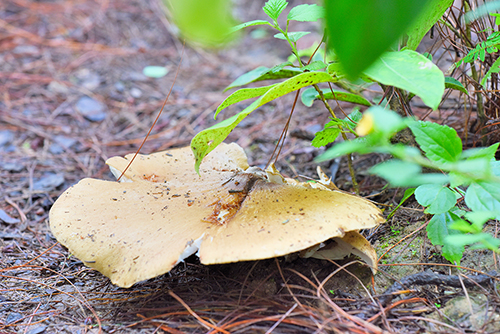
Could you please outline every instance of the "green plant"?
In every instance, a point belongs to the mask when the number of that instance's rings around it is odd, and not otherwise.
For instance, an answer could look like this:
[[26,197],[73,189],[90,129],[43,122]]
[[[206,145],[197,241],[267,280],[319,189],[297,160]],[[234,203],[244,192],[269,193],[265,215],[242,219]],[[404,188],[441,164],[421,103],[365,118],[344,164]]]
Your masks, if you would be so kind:
[[[255,20],[236,26],[233,31],[256,25],[270,26],[278,32],[273,37],[286,41],[291,48],[292,58],[271,68],[259,67],[237,78],[227,89],[237,88],[252,83],[268,80],[281,80],[276,83],[265,86],[239,89],[226,98],[217,109],[215,117],[224,109],[234,104],[253,98],[258,98],[241,112],[197,134],[190,143],[196,159],[195,167],[197,172],[202,159],[228,136],[242,120],[259,107],[284,95],[295,92],[297,98],[300,90],[304,88],[301,99],[306,106],[311,106],[314,100],[321,100],[332,118],[315,137],[311,144],[318,147],[334,142],[338,136],[344,137],[344,142],[336,145],[321,156],[318,161],[328,160],[345,154],[378,152],[392,154],[395,159],[373,167],[372,172],[387,179],[391,184],[399,186],[416,186],[405,191],[405,200],[414,193],[419,203],[426,207],[426,212],[433,215],[427,229],[432,244],[443,246],[443,255],[452,262],[460,261],[466,244],[475,244],[498,251],[497,240],[482,232],[482,227],[488,218],[500,216],[500,196],[491,187],[500,182],[495,173],[497,167],[493,161],[497,145],[480,150],[462,152],[462,142],[453,129],[433,123],[404,119],[399,115],[378,106],[372,106],[361,119],[360,111],[355,109],[343,119],[336,117],[327,99],[341,100],[368,106],[373,104],[356,91],[349,89],[350,83],[347,77],[362,71],[360,79],[368,83],[376,82],[386,90],[395,87],[401,103],[406,106],[413,96],[418,95],[426,105],[434,109],[439,106],[445,87],[467,93],[465,87],[456,79],[449,77],[445,78],[441,70],[433,64],[432,57],[419,54],[413,51],[429,28],[437,21],[452,1],[448,0],[428,0],[432,6],[423,7],[421,16],[413,22],[406,39],[401,44],[402,50],[383,53],[367,68],[348,70],[339,53],[334,54],[324,51],[322,60],[314,56],[324,40],[313,50],[297,50],[297,41],[309,33],[305,31],[291,31],[291,21],[315,21],[324,17],[328,20],[332,19],[331,11],[316,5],[300,5],[292,8],[287,16],[286,27],[280,26],[278,20],[288,4],[285,0],[269,0],[263,8],[270,20]],[[418,148],[389,142],[392,136],[406,127],[410,128],[424,154]],[[439,170],[439,173],[422,173],[422,167]],[[482,203],[481,199],[487,196],[497,202]],[[332,84],[346,88],[347,92],[333,89]],[[353,167],[349,165],[354,187],[355,177]],[[461,205],[464,201],[471,213],[467,213]],[[310,58],[307,62],[301,59],[305,54]],[[347,134],[353,135],[356,139],[348,140]]]
[[[367,110],[358,125],[357,131],[368,135],[336,145],[317,158],[318,162],[328,160],[349,153],[357,152],[363,154],[374,152],[391,154],[395,158],[372,167],[370,172],[386,179],[394,186],[415,187],[414,193],[417,200],[424,207],[426,213],[432,215],[427,228],[427,234],[432,244],[442,246],[443,257],[452,262],[460,262],[466,245],[472,245],[477,249],[488,249],[500,254],[500,240],[482,231],[487,220],[500,218],[500,162],[494,159],[499,143],[483,148],[462,151],[462,142],[455,130],[447,126],[410,119],[404,119],[394,112],[375,106]],[[389,141],[395,133],[406,127],[410,128],[421,149],[400,144],[393,144]],[[422,167],[438,171],[438,173],[423,173]]]
[[[278,19],[288,4],[285,0],[269,0],[262,9],[272,21],[256,20],[235,26],[234,31],[257,25],[265,25],[270,26],[279,32],[273,37],[287,41],[291,48],[294,62],[288,61],[270,68],[260,67],[245,74],[234,81],[227,89],[235,88],[258,81],[286,79],[278,83],[261,87],[240,89],[229,96],[217,109],[215,117],[224,109],[233,104],[252,98],[259,98],[241,112],[197,134],[190,143],[196,159],[195,167],[197,171],[202,159],[229,135],[236,126],[253,111],[265,104],[282,96],[306,87],[313,86],[302,94],[302,102],[310,106],[315,98],[321,100],[330,114],[333,120],[337,119],[326,99],[342,100],[369,106],[369,102],[357,92],[345,92],[332,89],[332,82],[344,88],[349,85],[345,72],[345,64],[340,63],[335,55],[331,55],[328,61],[316,60],[311,62],[313,53],[306,64],[301,59],[301,52],[297,48],[297,41],[308,33],[303,31],[290,31],[290,23],[294,21],[315,21],[325,16],[324,8],[316,5],[300,5],[292,8],[287,16],[285,29],[279,25]],[[410,99],[410,95],[419,95],[426,104],[435,109],[439,105],[446,83],[443,73],[427,58],[409,49],[385,53],[367,69],[361,77],[368,82],[377,82],[385,86],[393,86],[409,92],[406,96]],[[332,134],[342,135],[346,140],[345,132],[352,132],[352,124],[335,120],[336,124],[329,123],[324,129]],[[317,84],[328,83],[328,88],[321,89]],[[455,86],[460,86],[460,82],[454,82]],[[354,173],[351,167],[352,177],[355,181]],[[346,119],[352,121],[351,116]],[[317,139],[315,144],[322,140]]]

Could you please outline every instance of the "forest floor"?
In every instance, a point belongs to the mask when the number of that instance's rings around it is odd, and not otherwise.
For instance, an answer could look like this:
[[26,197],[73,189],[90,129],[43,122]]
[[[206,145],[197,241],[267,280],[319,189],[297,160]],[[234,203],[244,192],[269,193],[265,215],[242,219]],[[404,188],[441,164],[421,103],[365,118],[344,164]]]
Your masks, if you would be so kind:
[[[414,201],[410,200],[385,224],[364,233],[380,255],[379,273],[373,277],[369,268],[352,258],[336,262],[300,258],[290,262],[282,258],[220,265],[204,266],[193,256],[167,274],[135,285],[129,289],[119,288],[98,272],[87,267],[56,241],[49,228],[48,213],[53,203],[63,191],[85,177],[113,180],[104,162],[107,158],[135,152],[152,124],[172,83],[184,49],[156,0],[41,0],[3,0],[0,9],[0,334],[23,333],[357,333],[500,333],[500,316],[498,288],[498,259],[488,251],[466,251],[461,270],[445,260],[425,236],[427,217]],[[188,145],[195,134],[214,124],[214,111],[228,94],[222,91],[238,76],[259,66],[273,66],[286,60],[289,53],[286,44],[258,31],[246,34],[223,50],[209,51],[186,45],[173,91],[163,113],[141,153],[149,153]],[[294,96],[285,96],[255,111],[225,141],[235,142],[245,149],[250,165],[265,166],[291,111]],[[328,114],[317,103],[308,109],[299,102],[290,123],[290,132],[277,165],[284,175],[315,177],[316,164],[312,159],[324,150],[311,147],[311,138],[328,120]],[[387,158],[379,155],[353,157],[362,194],[381,206],[387,215],[400,200],[405,189],[385,189],[385,182],[368,174],[366,169]],[[463,135],[463,105],[450,95],[438,112],[431,113],[417,102],[412,106],[417,115],[429,115],[427,119],[453,126]],[[343,190],[353,192],[345,158],[321,165]],[[264,19],[261,9],[263,2],[239,1],[235,10],[240,21]],[[164,66],[170,71],[164,78],[152,79],[141,73],[149,65]],[[308,47],[322,38],[314,33],[304,38],[301,47]],[[226,109],[218,118],[223,119],[243,109],[238,105]],[[341,104],[348,112],[354,105]],[[488,227],[495,232],[499,227],[493,224]],[[390,297],[383,294],[392,286]],[[367,94],[381,94],[375,90]]]

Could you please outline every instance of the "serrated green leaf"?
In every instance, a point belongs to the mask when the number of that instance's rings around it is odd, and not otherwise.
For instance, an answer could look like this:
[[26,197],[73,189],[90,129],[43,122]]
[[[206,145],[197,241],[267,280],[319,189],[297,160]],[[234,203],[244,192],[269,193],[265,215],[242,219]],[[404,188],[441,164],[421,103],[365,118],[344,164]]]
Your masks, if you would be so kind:
[[500,219],[500,182],[486,181],[479,181],[471,183],[466,192],[465,198],[465,202],[470,209],[474,211],[490,211],[498,213],[495,219]]
[[412,50],[416,50],[421,41],[425,35],[432,27],[443,15],[448,8],[453,4],[453,0],[430,0],[429,4],[426,6],[422,12],[417,18],[408,31],[408,39],[406,47]]
[[432,217],[427,227],[427,234],[429,239],[433,245],[439,245],[443,246],[446,242],[445,239],[450,233],[450,227],[455,221],[461,218],[453,213],[449,212],[444,212],[446,213],[437,214]]
[[318,132],[315,134],[315,138],[312,140],[311,145],[318,148],[324,146],[325,146],[335,141],[335,140],[341,132],[341,129],[337,128],[327,128]]
[[160,78],[168,74],[168,70],[166,67],[162,66],[145,66],[143,70],[143,74],[148,77],[155,78]]
[[427,0],[412,1],[390,0],[368,0],[362,1],[338,0],[324,2],[326,13],[326,23],[329,40],[329,47],[333,47],[348,76],[353,80],[381,55],[393,45],[412,24],[428,4]]
[[246,22],[233,27],[230,32],[232,33],[245,28],[247,27],[259,25],[268,25],[273,26],[272,24],[267,21],[263,20],[254,20],[252,21]]
[[445,77],[445,88],[448,88],[457,90],[462,92],[467,95],[468,95],[468,92],[461,82],[451,77]]
[[270,0],[265,3],[265,4],[263,8],[264,11],[271,19],[276,20],[284,9],[285,9],[288,4],[286,0]]
[[441,100],[445,88],[443,72],[434,64],[430,60],[414,51],[410,50],[404,50],[402,51],[384,53],[377,61],[364,71],[370,78],[383,84],[400,88],[408,91],[420,97],[425,104],[436,110]]
[[354,130],[358,123],[361,119],[363,115],[359,110],[359,108],[355,107],[352,112],[345,118],[344,119],[350,128]]
[[191,141],[191,147],[195,157],[195,170],[199,172],[199,166],[203,158],[220,144],[239,123],[254,110],[267,103],[282,96],[307,86],[322,82],[335,82],[335,79],[325,72],[306,72],[275,85],[262,96],[242,111],[232,117],[198,133]]
[[419,122],[412,122],[409,126],[422,150],[426,153],[427,158],[432,161],[441,163],[452,162],[456,162],[459,158],[462,151],[462,143],[455,130],[447,126],[441,125],[435,123],[418,121]]
[[442,249],[442,253],[445,258],[446,259],[452,263],[457,263],[455,264],[460,265],[460,262],[463,256],[464,250],[465,250],[463,246],[455,244],[456,243],[450,243],[446,242]]
[[454,221],[461,219],[456,215],[449,212],[440,214],[434,215],[430,221],[427,227],[427,234],[429,239],[433,245],[440,245],[444,246],[442,250],[444,256],[448,261],[453,262],[459,262],[462,257],[464,249],[464,245],[456,245],[456,244],[447,242],[447,237],[450,235],[456,235],[460,232],[450,229],[450,227]]
[[229,106],[242,101],[260,96],[264,94],[277,84],[267,86],[254,88],[244,88],[239,90],[235,92],[229,96],[220,104],[215,113],[214,120],[220,112],[221,111]]
[[299,74],[303,72],[300,70],[296,70],[282,69],[275,72],[271,72],[272,69],[263,66],[255,69],[240,76],[227,87],[225,88],[224,92],[230,89],[248,84],[254,82],[262,81],[267,80],[273,80],[286,78],[290,78]]
[[316,21],[319,19],[324,18],[325,14],[324,8],[315,4],[310,5],[306,4],[302,4],[304,5],[299,5],[292,8],[289,13],[287,17],[288,20],[291,20],[304,22],[306,21],[311,22]]
[[425,213],[432,214],[438,214],[446,212],[456,205],[457,197],[455,193],[447,187],[445,187],[439,184],[425,184],[418,187],[415,192],[415,196],[419,204],[426,207]]
[[[288,35],[288,39],[292,42],[297,42],[300,38],[309,34],[311,33],[309,32],[299,31],[301,32],[290,32],[286,35]],[[273,36],[278,39],[287,40],[283,33],[278,33]]]
[[487,147],[469,149],[462,152],[461,157],[463,159],[473,160],[474,159],[480,159],[484,158],[490,160],[494,160],[495,158],[496,151],[497,151],[500,144],[500,143],[496,143]]

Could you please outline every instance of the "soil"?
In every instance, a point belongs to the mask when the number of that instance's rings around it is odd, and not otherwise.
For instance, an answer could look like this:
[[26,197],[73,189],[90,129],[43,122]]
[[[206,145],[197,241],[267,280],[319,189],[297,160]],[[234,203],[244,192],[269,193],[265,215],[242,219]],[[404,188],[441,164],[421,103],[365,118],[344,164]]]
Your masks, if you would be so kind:
[[[271,66],[283,62],[289,54],[286,43],[277,42],[272,36],[247,33],[223,50],[208,51],[192,45],[183,46],[156,0],[64,0],[4,0],[0,9],[0,199],[0,333],[299,333],[500,333],[498,283],[498,259],[488,251],[467,251],[459,270],[444,259],[426,237],[425,228],[427,218],[420,207],[410,199],[385,225],[363,233],[372,243],[381,257],[378,275],[372,276],[369,268],[354,258],[337,261],[281,258],[221,265],[202,266],[194,255],[166,274],[126,289],[115,286],[105,277],[84,265],[55,240],[48,225],[48,213],[52,204],[63,191],[84,177],[113,180],[104,161],[110,157],[135,152],[153,123],[179,67],[179,74],[164,110],[141,152],[148,153],[188,145],[195,134],[215,123],[213,116],[218,104],[229,94],[222,91],[238,76],[259,66]],[[226,139],[245,148],[251,165],[265,166],[287,121],[295,97],[287,95],[255,111]],[[317,102],[310,109],[298,103],[290,123],[290,131],[276,166],[288,177],[316,177],[314,158],[324,150],[311,147],[310,139],[328,120],[328,115]],[[362,194],[377,202],[387,215],[402,197],[403,189],[386,189],[384,181],[368,174],[366,169],[387,158],[379,155],[353,157]],[[456,287],[440,284],[406,286],[382,305],[379,298],[388,287],[407,276],[427,271],[460,277],[464,282],[479,274],[490,273],[492,279],[485,283]],[[457,95],[450,95],[438,112],[430,114],[430,119],[456,127],[460,134],[464,133]],[[321,165],[343,190],[353,192],[345,158]],[[263,19],[262,2],[238,1],[234,12],[241,21]],[[167,76],[156,79],[145,77],[141,71],[149,65],[164,66],[170,71]],[[246,106],[242,104],[225,109],[218,119],[226,119]],[[317,33],[300,40],[305,48],[322,38]],[[426,107],[415,101],[413,108],[417,116],[427,115]],[[342,103],[334,109],[340,114],[340,106],[349,112],[354,106]],[[495,234],[499,226],[493,224],[488,227]]]

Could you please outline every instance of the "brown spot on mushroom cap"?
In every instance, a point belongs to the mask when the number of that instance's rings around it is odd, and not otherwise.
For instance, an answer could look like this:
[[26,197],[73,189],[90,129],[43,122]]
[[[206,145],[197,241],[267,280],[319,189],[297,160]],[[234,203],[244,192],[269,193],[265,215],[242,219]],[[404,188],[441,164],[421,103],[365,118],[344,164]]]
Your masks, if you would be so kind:
[[[181,260],[197,250],[200,241],[200,261],[206,264],[268,258],[298,251],[333,237],[342,236],[345,232],[374,226],[382,221],[380,211],[373,205],[364,199],[337,191],[328,190],[325,186],[313,186],[285,179],[285,184],[268,183],[264,173],[249,169],[243,150],[235,144],[220,144],[201,164],[199,177],[194,170],[194,157],[189,147],[139,156],[125,173],[125,178],[132,182],[115,182],[90,179],[84,179],[61,195],[50,211],[50,226],[57,239],[87,265],[98,270],[119,286],[128,287],[137,282],[168,272]],[[114,157],[108,160],[108,164],[121,172],[129,162],[130,155],[125,158]],[[222,217],[222,224],[207,223],[207,217]]]
[[[205,264],[225,263],[246,260],[264,259],[283,255],[302,250],[334,237],[343,237],[345,232],[355,230],[374,227],[384,221],[377,207],[362,198],[342,192],[310,188],[306,184],[282,185],[257,181],[253,189],[242,204],[240,209],[230,222],[216,230],[208,231],[199,251],[200,261]],[[267,233],[257,233],[263,231]]]

